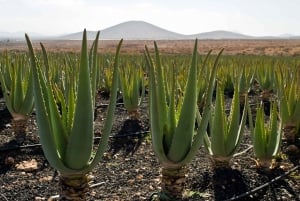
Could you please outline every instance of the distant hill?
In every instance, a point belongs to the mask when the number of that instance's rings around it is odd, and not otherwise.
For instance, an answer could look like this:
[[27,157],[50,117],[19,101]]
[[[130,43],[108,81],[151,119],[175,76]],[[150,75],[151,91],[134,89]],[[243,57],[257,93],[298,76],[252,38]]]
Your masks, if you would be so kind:
[[192,35],[188,36],[191,38],[206,39],[253,39],[254,37],[252,36],[241,34],[233,32],[226,31],[220,30],[217,31],[205,32],[197,34]]
[[[170,31],[146,22],[142,21],[127,21],[102,30],[101,31],[100,38],[106,40],[118,40],[122,38],[128,40],[177,40],[196,39],[194,38],[203,39],[211,39],[215,40],[224,39],[300,39],[300,36],[294,36],[290,34],[285,34],[278,36],[264,36],[256,37],[248,35],[228,31],[220,30],[189,35],[186,35]],[[59,39],[74,40],[81,40],[82,36],[82,32],[78,32],[59,37]],[[97,31],[87,31],[88,39],[94,39]]]
[[[228,31],[220,30],[189,35],[185,35],[167,30],[144,21],[128,21],[110,27],[105,29],[101,30],[100,39],[107,40],[118,40],[122,38],[126,40],[177,40],[196,39],[194,38],[203,39],[211,39],[215,40],[224,39],[300,39],[300,36],[297,36],[289,34],[284,34],[277,36],[262,36],[256,37]],[[73,33],[60,36],[44,36],[39,34],[33,33],[28,33],[32,40],[33,39],[40,40],[38,39],[51,40],[82,40],[82,31],[80,32]],[[7,40],[16,39],[25,40],[24,33],[20,32],[14,33],[0,32],[0,40]],[[87,34],[88,39],[93,40],[96,34],[96,31],[89,31],[88,29]]]
[[299,40],[300,38],[300,36],[293,36],[288,39],[295,39]]
[[[183,39],[187,36],[184,35],[169,31],[159,27],[146,22],[140,21],[130,21],[122,23],[121,23],[106,29],[101,30],[100,37],[102,39],[107,39],[118,40],[122,38],[124,39],[131,40],[145,40],[152,39],[150,40],[165,39],[169,40],[178,39]],[[62,39],[71,39],[75,40],[83,38],[82,37],[82,32],[77,32],[79,33],[75,33],[63,36]],[[96,31],[88,31],[87,35],[89,39],[94,39],[96,34]]]
[[[254,37],[233,32],[225,31],[216,31],[200,33],[199,34],[187,35],[177,33],[169,31],[146,22],[138,21],[131,21],[125,22],[108,28],[101,31],[100,36],[101,39],[109,39],[118,40],[122,38],[132,40],[143,40],[141,39],[148,40],[146,39],[155,40],[164,40],[162,39],[171,40],[177,39],[181,40],[190,39],[194,39],[198,38],[199,39],[250,39],[254,38]],[[63,36],[62,39],[79,40],[82,38],[82,32],[75,33]],[[89,39],[94,39],[96,35],[96,31],[88,31],[87,34]]]

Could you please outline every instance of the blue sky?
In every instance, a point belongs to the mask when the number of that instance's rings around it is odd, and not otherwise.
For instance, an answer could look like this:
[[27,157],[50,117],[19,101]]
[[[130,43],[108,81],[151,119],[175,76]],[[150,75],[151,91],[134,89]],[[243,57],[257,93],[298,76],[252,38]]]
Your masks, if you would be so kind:
[[300,0],[186,0],[182,1],[170,0],[115,0],[23,0],[0,0],[0,32],[29,32],[40,33],[46,35],[56,35],[81,31],[85,28],[89,30],[100,30],[117,24],[125,21],[134,20],[142,20],[172,31],[185,34],[194,34],[202,32],[217,30],[224,30],[237,32],[256,36],[289,34],[300,35]]

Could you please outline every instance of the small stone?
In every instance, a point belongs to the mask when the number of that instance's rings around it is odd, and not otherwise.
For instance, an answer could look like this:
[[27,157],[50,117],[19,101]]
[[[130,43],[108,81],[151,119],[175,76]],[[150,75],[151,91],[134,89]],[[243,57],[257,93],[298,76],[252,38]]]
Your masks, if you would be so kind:
[[131,179],[127,181],[129,184],[132,184],[136,181],[133,179]]
[[290,155],[298,155],[300,152],[299,148],[297,146],[293,144],[291,145],[289,145],[286,149],[286,153]]
[[136,176],[136,179],[141,180],[143,179],[143,175],[141,174],[140,174]]
[[51,176],[45,176],[47,177],[43,177],[39,179],[39,182],[45,182],[50,181],[54,178]]
[[46,198],[42,197],[38,197],[38,196],[33,199],[36,201],[46,200]]
[[160,183],[160,179],[158,178],[156,178],[152,180],[156,183]]
[[29,161],[23,161],[20,163],[16,165],[16,168],[19,170],[21,170],[25,172],[30,172],[34,171],[38,169],[38,164],[36,160],[34,159],[33,159]]
[[12,166],[15,162],[14,158],[12,157],[9,157],[5,158],[5,165],[7,165]]

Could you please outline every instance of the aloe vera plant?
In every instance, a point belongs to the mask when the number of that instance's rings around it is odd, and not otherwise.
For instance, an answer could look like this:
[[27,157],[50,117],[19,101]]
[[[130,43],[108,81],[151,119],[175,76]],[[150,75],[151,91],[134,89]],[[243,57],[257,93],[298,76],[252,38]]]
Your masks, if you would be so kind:
[[275,79],[275,75],[274,71],[275,71],[274,67],[272,65],[270,66],[260,66],[260,67],[256,69],[256,78],[259,84],[262,91],[261,92],[261,100],[264,101],[273,101],[269,99],[273,98],[272,97],[272,94],[274,90]]
[[12,129],[18,144],[22,144],[24,142],[26,134],[26,126],[27,120],[33,109],[34,104],[33,93],[33,82],[31,70],[28,66],[28,63],[24,55],[19,55],[9,56],[6,51],[5,56],[5,62],[0,64],[0,80],[6,105],[12,117]]
[[[93,124],[96,82],[95,81],[97,73],[97,64],[96,66],[99,32],[98,32],[91,51],[92,58],[88,57],[86,30],[84,30],[83,35],[80,64],[78,78],[69,88],[61,91],[53,92],[60,89],[54,87],[46,74],[41,69],[35,59],[35,54],[29,37],[25,35],[29,51],[33,75],[34,96],[37,119],[38,132],[45,156],[52,167],[53,167],[60,173],[60,181],[62,188],[61,199],[74,200],[85,200],[85,194],[88,190],[90,178],[89,173],[98,163],[107,147],[109,135],[111,130],[115,107],[118,82],[118,71],[117,73],[119,53],[122,42],[122,39],[117,48],[115,58],[113,80],[110,101],[108,108],[107,116],[99,144],[95,153],[93,150],[93,139],[94,133]],[[57,103],[61,104],[61,111],[57,108]],[[64,94],[68,94],[68,98],[64,97]]]
[[221,64],[219,70],[218,68],[217,78],[219,81],[220,79],[223,85],[224,91],[224,92],[230,96],[231,98],[234,92],[234,83],[236,75],[236,71],[233,65],[232,64],[228,66],[223,65],[222,67]]
[[240,71],[239,87],[240,101],[241,105],[245,105],[245,102],[243,101],[247,100],[244,98],[249,95],[248,94],[251,88],[251,86],[253,82],[255,73],[255,69],[253,70],[244,66],[242,69],[241,73]]
[[247,95],[244,107],[242,117],[240,117],[240,104],[238,82],[235,82],[234,95],[231,104],[230,114],[227,118],[225,111],[225,103],[222,83],[218,83],[217,90],[217,94],[216,98],[215,107],[211,115],[209,123],[210,127],[210,138],[206,133],[204,139],[204,144],[209,153],[212,158],[212,163],[215,168],[224,167],[230,167],[230,161],[233,155],[237,149],[241,141],[245,126],[247,114]]
[[130,119],[135,120],[139,118],[138,108],[142,101],[145,91],[143,73],[141,67],[135,66],[129,66],[128,64],[119,69],[120,80],[120,83],[121,89],[124,105],[129,115]]
[[162,192],[166,194],[173,199],[181,199],[184,187],[186,175],[186,166],[193,158],[201,145],[203,137],[207,127],[216,73],[218,59],[221,53],[218,55],[211,73],[207,90],[207,94],[204,109],[201,117],[198,111],[198,128],[196,132],[195,125],[196,117],[198,92],[197,87],[197,41],[196,39],[186,87],[181,101],[177,101],[183,105],[177,106],[175,100],[175,79],[171,79],[169,84],[167,82],[162,67],[159,51],[156,42],[154,42],[155,52],[155,61],[154,63],[146,45],[146,58],[149,69],[150,99],[150,120],[153,148],[155,153],[159,160],[161,167],[161,180]]
[[198,71],[198,80],[197,84],[198,92],[197,102],[199,110],[202,110],[204,106],[204,98],[207,86],[207,82],[206,78],[209,77],[210,73],[210,69],[205,67],[207,64],[208,59],[211,54],[212,50],[210,50],[205,57],[202,64],[200,69]]
[[103,84],[102,90],[106,93],[110,93],[111,87],[111,82],[113,74],[113,71],[112,73],[111,68],[105,68],[103,74],[103,80],[104,86]]
[[267,125],[265,122],[266,120],[263,108],[263,104],[260,104],[258,108],[255,123],[255,128],[252,124],[252,120],[250,120],[250,126],[252,134],[253,140],[253,147],[255,155],[257,158],[257,166],[263,168],[267,169],[272,168],[272,160],[276,155],[279,151],[281,142],[282,132],[282,121],[278,117],[277,105],[274,102],[271,106],[271,110],[270,119]]
[[284,78],[283,73],[283,72],[277,74],[276,85],[277,83],[279,101],[280,113],[281,118],[283,123],[284,136],[287,140],[288,141],[294,143],[300,136],[300,115],[299,117],[300,109],[300,91],[299,82],[300,78],[296,76],[299,72],[299,70],[294,72],[294,74],[290,74],[293,76]]

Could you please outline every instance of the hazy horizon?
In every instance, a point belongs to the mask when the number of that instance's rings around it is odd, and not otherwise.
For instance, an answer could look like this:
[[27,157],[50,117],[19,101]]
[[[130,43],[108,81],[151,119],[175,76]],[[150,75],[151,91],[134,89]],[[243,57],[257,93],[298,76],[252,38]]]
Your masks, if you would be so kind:
[[300,35],[300,26],[296,26],[300,21],[300,14],[298,14],[298,8],[300,8],[300,1],[294,0],[287,1],[279,0],[246,0],[242,1],[236,0],[229,0],[225,1],[217,0],[206,1],[202,0],[171,1],[147,0],[142,1],[132,0],[125,1],[81,0],[0,0],[0,6],[1,10],[0,15],[0,32],[7,32],[14,33],[19,32],[38,33],[46,36],[53,35],[61,35],[81,31],[85,28],[88,30],[102,30],[126,21],[144,21],[168,30],[174,32],[187,35],[220,30],[230,31],[243,34],[255,36],[276,36],[285,34]]

